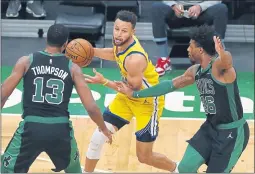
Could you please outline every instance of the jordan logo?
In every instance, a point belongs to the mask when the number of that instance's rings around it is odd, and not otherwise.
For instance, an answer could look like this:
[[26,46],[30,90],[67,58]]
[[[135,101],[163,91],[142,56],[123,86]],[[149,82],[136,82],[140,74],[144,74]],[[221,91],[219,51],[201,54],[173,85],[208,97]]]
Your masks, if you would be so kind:
[[233,139],[232,134],[232,133],[231,131],[227,138],[229,139],[229,138]]
[[5,167],[9,166],[10,162],[12,158],[11,156],[6,157],[5,155],[3,162],[3,163]]
[[[151,103],[147,101],[147,100],[146,98],[143,104],[149,104]],[[139,97],[138,93],[137,96],[138,97]]]

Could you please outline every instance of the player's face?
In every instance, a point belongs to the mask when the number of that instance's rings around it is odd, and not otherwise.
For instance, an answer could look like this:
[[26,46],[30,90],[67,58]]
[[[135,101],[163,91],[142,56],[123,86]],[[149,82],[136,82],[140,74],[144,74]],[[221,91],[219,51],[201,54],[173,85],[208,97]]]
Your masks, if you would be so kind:
[[201,48],[197,46],[194,40],[191,40],[189,44],[188,50],[187,48],[189,58],[192,63],[198,63],[200,62],[201,54]]
[[121,46],[128,42],[132,37],[134,33],[134,30],[131,23],[130,22],[126,22],[119,19],[117,19],[114,24],[113,35],[113,44],[116,46]]

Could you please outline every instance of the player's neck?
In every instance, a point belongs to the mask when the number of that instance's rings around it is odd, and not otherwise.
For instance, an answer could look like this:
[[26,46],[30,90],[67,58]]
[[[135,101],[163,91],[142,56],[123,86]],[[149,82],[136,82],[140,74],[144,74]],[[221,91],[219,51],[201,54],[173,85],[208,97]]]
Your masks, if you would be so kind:
[[206,69],[210,63],[212,58],[214,57],[208,55],[204,55],[202,59],[201,60],[200,64],[203,69]]
[[123,45],[118,47],[118,52],[121,52],[125,50],[134,42],[134,38],[132,37],[133,38],[129,39],[129,41]]
[[44,51],[50,54],[61,54],[62,52],[61,53],[61,48],[52,47],[48,47],[48,45]]

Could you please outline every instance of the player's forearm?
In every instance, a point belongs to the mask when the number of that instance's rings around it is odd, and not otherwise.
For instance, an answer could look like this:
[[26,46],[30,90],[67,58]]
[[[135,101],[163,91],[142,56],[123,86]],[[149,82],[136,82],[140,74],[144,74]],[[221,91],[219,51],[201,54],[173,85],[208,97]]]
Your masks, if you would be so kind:
[[[106,87],[111,88],[115,90],[116,91],[118,91],[118,87],[117,87],[116,83],[110,80],[108,80],[108,82],[103,86],[108,86]],[[106,78],[106,80],[107,80],[107,79]]]
[[168,93],[172,92],[177,89],[176,88],[173,84],[173,81],[171,80],[166,80],[168,81],[164,81],[156,85],[146,89],[139,91],[134,91],[133,93],[133,97],[136,98],[137,98],[154,97],[164,95]]
[[4,105],[8,98],[8,95],[6,95],[7,93],[5,85],[3,84],[1,87],[1,109],[2,109]]
[[118,91],[118,87],[117,87],[116,83],[110,80],[105,78],[103,82],[101,84],[107,87],[116,90],[114,91]]
[[231,68],[233,63],[232,61],[232,57],[230,53],[230,52],[224,50],[223,49],[220,53],[219,57],[221,62],[221,66],[223,69],[227,69]]
[[3,97],[1,94],[1,109],[2,109],[6,102],[8,98],[7,97]]
[[105,60],[115,61],[114,53],[113,48],[94,48],[94,56]]
[[93,121],[94,122],[96,123],[99,128],[103,130],[104,129],[106,129],[106,125],[105,124],[101,113],[98,107],[95,105],[91,110],[87,110],[88,113],[90,117]]

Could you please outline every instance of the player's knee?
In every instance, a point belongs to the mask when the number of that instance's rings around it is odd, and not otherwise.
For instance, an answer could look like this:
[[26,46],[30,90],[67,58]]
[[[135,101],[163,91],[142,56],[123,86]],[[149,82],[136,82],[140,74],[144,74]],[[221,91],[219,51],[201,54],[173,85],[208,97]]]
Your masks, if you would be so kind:
[[[88,150],[86,155],[88,159],[99,159],[101,154],[102,149],[104,144],[108,139],[97,127],[93,134],[91,138],[90,144],[89,145]],[[114,126],[112,124],[105,122],[106,125],[109,130],[113,133],[115,133],[116,132]]]
[[139,153],[138,151],[137,155],[138,161],[141,163],[149,165],[151,164],[152,155],[149,153]]
[[149,162],[148,158],[144,155],[137,155],[138,161],[141,163],[145,164],[149,163]]

